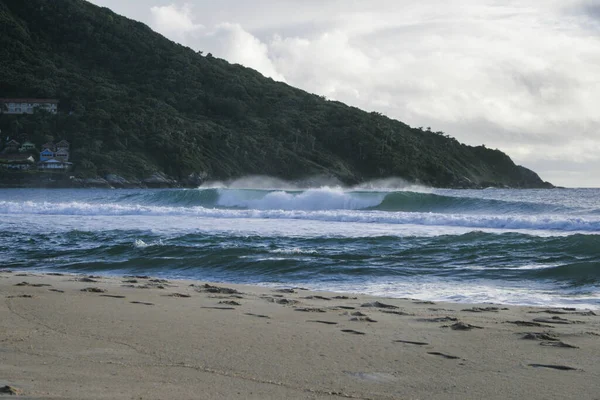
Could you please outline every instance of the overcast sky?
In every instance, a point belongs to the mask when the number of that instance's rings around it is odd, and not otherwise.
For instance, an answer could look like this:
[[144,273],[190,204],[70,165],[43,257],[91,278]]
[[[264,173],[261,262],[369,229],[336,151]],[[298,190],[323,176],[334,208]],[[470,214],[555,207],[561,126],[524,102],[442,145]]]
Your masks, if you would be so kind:
[[421,126],[443,131],[470,145],[484,145],[507,152],[515,162],[537,171],[543,179],[562,186],[600,187],[600,0],[251,0],[92,0],[132,19],[140,20],[167,37],[195,49],[253,68],[274,79],[370,111],[378,111],[416,127]]

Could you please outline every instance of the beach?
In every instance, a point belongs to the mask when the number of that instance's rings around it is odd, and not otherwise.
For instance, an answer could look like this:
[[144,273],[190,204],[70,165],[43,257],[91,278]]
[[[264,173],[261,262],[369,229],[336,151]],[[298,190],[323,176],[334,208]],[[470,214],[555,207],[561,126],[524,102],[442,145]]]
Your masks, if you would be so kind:
[[0,308],[0,386],[7,396],[11,392],[28,399],[237,399],[525,399],[597,399],[600,374],[600,319],[597,312],[579,309],[543,308],[481,304],[452,304],[313,291],[298,288],[282,288],[157,279],[146,276],[117,277],[2,271],[0,277],[2,304]]

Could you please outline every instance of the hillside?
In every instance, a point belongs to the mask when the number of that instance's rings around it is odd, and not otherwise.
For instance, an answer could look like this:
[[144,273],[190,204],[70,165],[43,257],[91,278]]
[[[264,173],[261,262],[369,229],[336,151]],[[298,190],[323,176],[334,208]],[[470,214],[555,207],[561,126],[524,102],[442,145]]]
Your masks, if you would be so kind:
[[551,187],[530,170],[516,165],[502,151],[466,146],[440,132],[423,131],[378,114],[365,112],[274,81],[253,70],[207,55],[203,55],[168,40],[142,24],[81,0],[0,0],[0,97],[60,98],[59,115],[40,112],[30,116],[0,116],[1,138],[27,133],[29,139],[41,143],[48,139],[65,139],[71,142],[75,176],[94,177],[116,174],[130,178],[143,178],[159,171],[181,181],[192,174],[210,179],[222,179],[254,174],[264,174],[286,179],[298,179],[316,175],[334,176],[347,184],[391,176],[439,187],[480,187],[484,186]]

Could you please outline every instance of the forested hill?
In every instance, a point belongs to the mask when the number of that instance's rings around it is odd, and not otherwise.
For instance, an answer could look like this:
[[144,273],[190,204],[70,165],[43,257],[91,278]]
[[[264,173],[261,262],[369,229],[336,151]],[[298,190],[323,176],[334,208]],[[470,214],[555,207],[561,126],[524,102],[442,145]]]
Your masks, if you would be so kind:
[[91,177],[112,174],[142,178],[159,171],[181,181],[193,173],[213,180],[255,174],[269,175],[287,179],[297,179],[315,175],[335,176],[345,183],[355,183],[376,178],[395,177],[439,187],[479,187],[483,186],[550,187],[533,172],[516,165],[501,151],[467,146],[443,134],[414,128],[376,113],[365,112],[274,81],[253,70],[178,45],[151,30],[147,26],[81,0],[0,0],[0,97],[60,98],[58,116],[40,112],[30,116],[0,116],[3,137],[26,132],[29,139],[42,143],[50,136],[71,142],[74,175]]

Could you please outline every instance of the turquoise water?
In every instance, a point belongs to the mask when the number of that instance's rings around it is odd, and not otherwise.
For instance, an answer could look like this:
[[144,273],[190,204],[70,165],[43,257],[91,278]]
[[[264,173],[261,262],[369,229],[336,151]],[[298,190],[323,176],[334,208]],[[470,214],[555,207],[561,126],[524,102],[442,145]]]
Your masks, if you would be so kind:
[[600,308],[600,189],[522,190],[444,190],[421,188],[396,189],[370,188],[256,189],[214,187],[182,190],[0,190],[0,263],[3,269],[75,272],[101,274],[149,274],[162,277],[306,287],[338,291],[350,291],[389,296],[465,302],[497,302],[515,304]]

